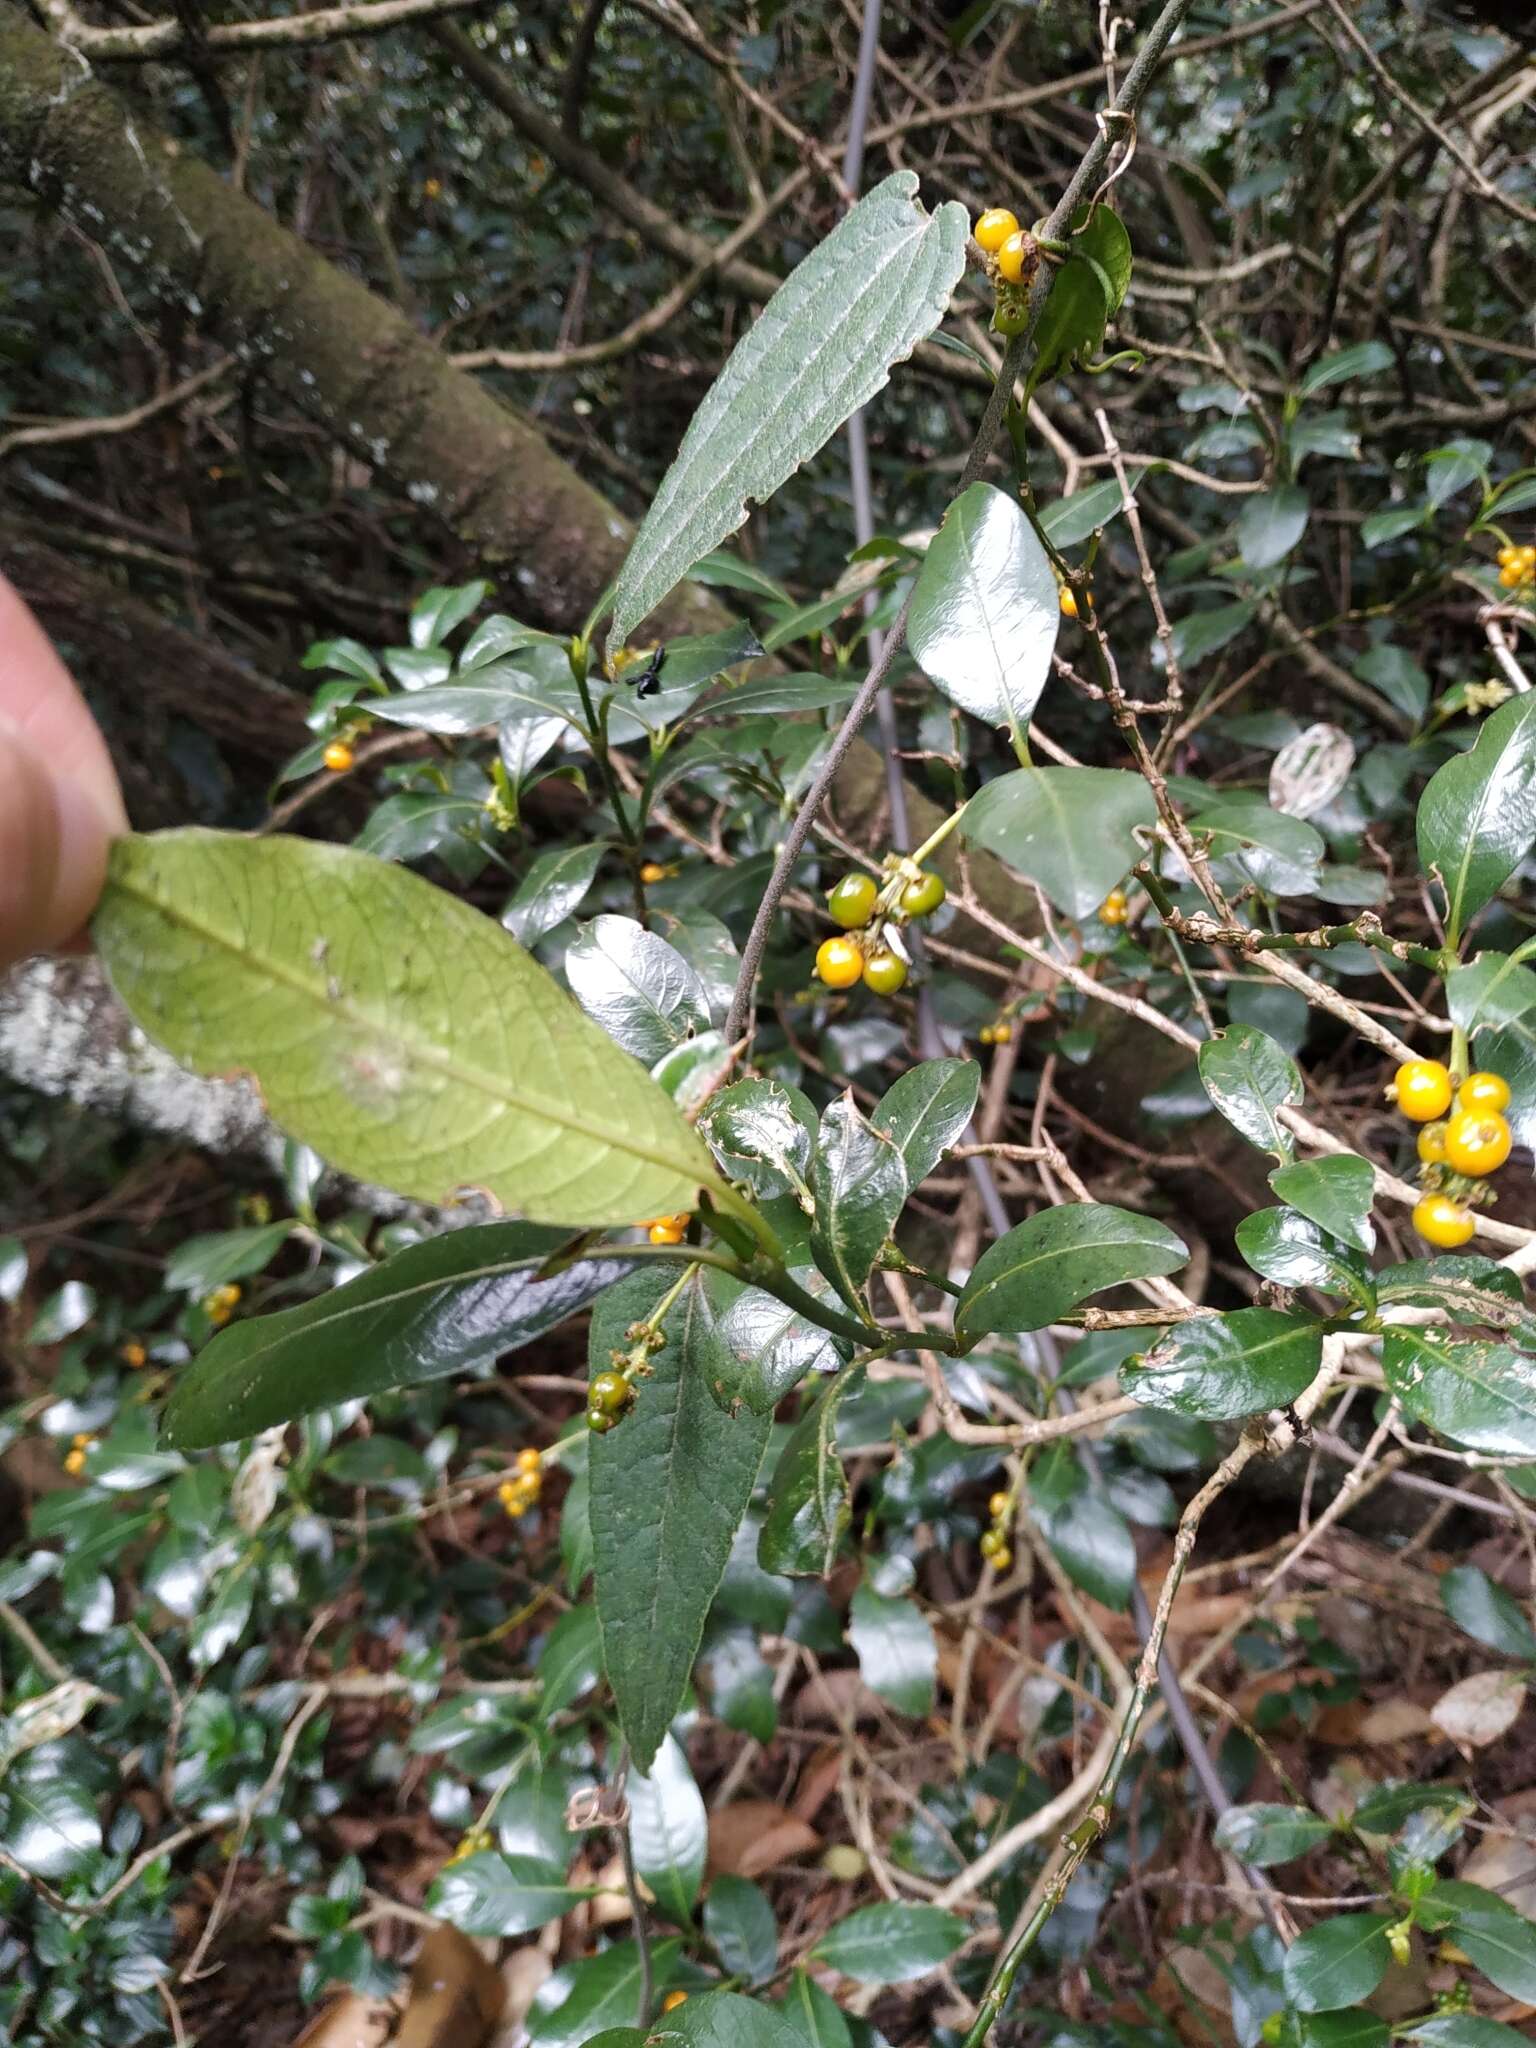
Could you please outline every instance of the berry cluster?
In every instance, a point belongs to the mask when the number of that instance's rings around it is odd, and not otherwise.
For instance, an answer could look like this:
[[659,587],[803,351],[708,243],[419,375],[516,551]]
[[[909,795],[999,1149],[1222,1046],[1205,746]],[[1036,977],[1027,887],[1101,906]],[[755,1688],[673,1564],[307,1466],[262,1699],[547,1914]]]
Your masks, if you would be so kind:
[[587,1418],[589,1428],[598,1434],[605,1433],[614,1426],[635,1398],[635,1389],[628,1375],[615,1365],[596,1374],[589,1383]]
[[1416,1140],[1424,1194],[1412,1212],[1413,1227],[1428,1243],[1445,1250],[1465,1245],[1476,1230],[1472,1209],[1493,1199],[1481,1184],[1507,1161],[1512,1147],[1512,1133],[1503,1113],[1512,1098],[1507,1082],[1492,1072],[1473,1072],[1458,1083],[1440,1060],[1416,1059],[1400,1065],[1388,1094],[1408,1118],[1422,1127]]
[[1017,217],[1008,208],[996,207],[986,211],[978,218],[973,231],[978,246],[993,260],[999,277],[1010,286],[1027,286],[1039,265],[1039,249],[1034,237],[1021,227]]
[[78,1476],[84,1469],[88,1449],[96,1440],[90,1433],[80,1432],[73,1435],[71,1448],[66,1455],[63,1462],[65,1472],[72,1476]]
[[209,1322],[216,1328],[223,1327],[230,1319],[235,1308],[242,1298],[242,1288],[236,1283],[231,1282],[216,1287],[203,1300],[201,1306]]
[[655,1245],[675,1245],[683,1242],[692,1219],[688,1212],[648,1219],[637,1226],[646,1230],[649,1242]]
[[1109,927],[1125,926],[1129,918],[1128,900],[1124,890],[1117,888],[1110,891],[1100,906],[1097,914],[1100,922]]
[[1013,1506],[1008,1492],[999,1491],[991,1496],[988,1505],[991,1526],[981,1535],[979,1545],[980,1553],[999,1574],[1006,1572],[1012,1563],[1012,1554],[1008,1539],[1008,1522]]
[[526,1446],[518,1454],[515,1465],[515,1477],[502,1482],[498,1489],[498,1496],[507,1515],[513,1519],[519,1518],[538,1503],[542,1488],[542,1459],[539,1450]]
[[1012,1022],[1005,1018],[993,1024],[982,1027],[978,1035],[980,1044],[985,1045],[1009,1044],[1014,1036]]
[[934,914],[946,900],[946,888],[942,876],[896,857],[887,860],[887,876],[882,885],[866,874],[847,874],[828,895],[828,914],[846,936],[829,937],[817,949],[815,974],[830,988],[846,990],[861,980],[877,995],[892,996],[904,985],[908,975],[908,961],[892,940],[893,927]]
[[1521,545],[1507,544],[1497,551],[1500,584],[1507,589],[1525,589],[1536,584],[1536,545]]

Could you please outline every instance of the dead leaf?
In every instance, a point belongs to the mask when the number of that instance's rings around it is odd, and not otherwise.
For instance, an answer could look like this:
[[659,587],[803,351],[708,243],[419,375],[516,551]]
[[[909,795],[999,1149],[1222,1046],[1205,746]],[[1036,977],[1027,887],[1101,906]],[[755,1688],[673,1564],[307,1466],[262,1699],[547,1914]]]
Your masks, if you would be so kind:
[[1359,1739],[1371,1746],[1384,1746],[1418,1737],[1428,1732],[1432,1725],[1430,1712],[1421,1704],[1405,1697],[1379,1703],[1365,1715],[1359,1726]]
[[821,1843],[816,1830],[773,1801],[739,1801],[710,1815],[708,1863],[709,1875],[729,1874],[752,1877],[812,1853]]
[[389,2005],[352,1991],[321,2010],[292,2043],[292,2048],[381,2048],[387,2039],[394,2014]]
[[504,1988],[501,1976],[467,1937],[444,1924],[427,1933],[412,1969],[409,2000],[391,2048],[484,2048],[503,2007]]
[[1524,1704],[1526,1680],[1519,1672],[1491,1669],[1476,1673],[1453,1686],[1437,1700],[1430,1714],[1434,1726],[1467,1755],[1500,1739],[1517,1720]]
[[513,2043],[522,2037],[523,2025],[538,1990],[554,1971],[553,1959],[535,1945],[516,1949],[501,1965],[504,2000],[501,2022],[492,2038],[491,2048],[513,2048]]
[[1478,1842],[1457,1874],[1459,1878],[1500,1894],[1508,1903],[1529,1918],[1536,1917],[1536,1828],[1536,1787],[1493,1802],[1493,1810],[1504,1824],[1517,1832],[1511,1836],[1490,1832]]

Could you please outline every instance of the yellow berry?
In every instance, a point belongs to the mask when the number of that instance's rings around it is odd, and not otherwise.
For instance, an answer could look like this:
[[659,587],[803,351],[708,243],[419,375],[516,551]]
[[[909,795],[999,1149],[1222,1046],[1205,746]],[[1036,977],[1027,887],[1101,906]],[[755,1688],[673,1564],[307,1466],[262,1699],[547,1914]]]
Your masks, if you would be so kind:
[[674,1990],[666,1994],[663,2000],[662,2008],[663,2012],[669,2012],[675,2010],[688,1999],[688,1992],[681,1990]]
[[648,1240],[654,1245],[674,1245],[682,1242],[685,1234],[684,1229],[679,1227],[670,1218],[653,1222],[648,1229]]
[[84,1449],[76,1447],[70,1450],[63,1461],[65,1471],[72,1476],[77,1476],[83,1471],[86,1459],[86,1453]]
[[1013,1037],[1013,1027],[1010,1021],[1004,1020],[993,1026],[993,1043],[1002,1044],[1007,1044],[1011,1042]]
[[1469,1211],[1444,1194],[1425,1196],[1414,1206],[1412,1220],[1415,1231],[1429,1243],[1441,1249],[1453,1249],[1466,1243],[1474,1235],[1475,1221]]
[[1038,249],[1033,237],[1025,231],[1020,230],[1009,235],[996,250],[996,259],[1000,275],[1009,283],[1018,284],[1027,282],[1038,265]]
[[1438,1060],[1416,1059],[1404,1063],[1396,1070],[1393,1085],[1398,1106],[1409,1119],[1416,1122],[1428,1122],[1442,1117],[1450,1106],[1453,1092],[1451,1076],[1445,1065]]
[[324,766],[333,773],[342,774],[351,770],[355,762],[355,756],[352,748],[345,740],[337,739],[327,744],[322,757]]
[[94,1440],[93,1436],[87,1432],[76,1432],[72,1438],[72,1446],[77,1449],[83,1449],[91,1445]]
[[1061,585],[1059,592],[1059,607],[1062,614],[1067,617],[1075,619],[1078,615],[1078,607],[1075,595],[1072,589],[1066,585]]
[[1005,1573],[1011,1566],[1013,1560],[1011,1550],[1005,1543],[996,1551],[991,1560],[994,1571],[999,1574]]
[[1506,1162],[1512,1148],[1512,1133],[1506,1120],[1496,1112],[1461,1111],[1454,1115],[1446,1126],[1445,1139],[1446,1163],[1457,1172],[1472,1177],[1483,1177],[1494,1172]]
[[148,1355],[145,1346],[135,1341],[130,1341],[123,1346],[120,1354],[124,1362],[132,1369],[142,1368],[147,1362]]
[[1457,1091],[1456,1100],[1459,1108],[1470,1111],[1501,1113],[1508,1109],[1511,1099],[1511,1091],[1507,1082],[1499,1075],[1486,1071],[1477,1071],[1468,1075]]
[[990,1527],[980,1538],[979,1547],[981,1555],[988,1560],[993,1560],[1001,1550],[1006,1549],[1006,1539],[1000,1531]]
[[974,237],[980,247],[989,254],[995,254],[1008,239],[1019,232],[1019,222],[1011,210],[999,207],[987,210],[977,220],[974,230]]
[[434,177],[429,177],[424,180],[422,189],[424,196],[429,199],[435,199],[439,197],[442,189],[440,181]]
[[1516,561],[1507,564],[1499,570],[1498,581],[1505,588],[1514,588],[1526,581],[1529,572],[1522,561]]
[[668,870],[664,865],[648,861],[641,866],[640,877],[642,884],[651,885],[662,881],[667,878]]
[[1009,1495],[1002,1490],[993,1494],[988,1502],[988,1514],[994,1522],[1001,1520],[1009,1511],[1010,1502]]
[[1445,1124],[1439,1121],[1422,1126],[1419,1132],[1416,1143],[1417,1154],[1421,1162],[1427,1165],[1442,1165],[1446,1163]]
[[1503,568],[1519,561],[1521,556],[1521,548],[1510,543],[1497,549],[1495,560],[1499,567]]
[[996,1041],[996,1031],[994,1026],[986,1025],[981,1028],[978,1035],[980,1044],[991,1045]]
[[517,1470],[521,1473],[528,1474],[541,1472],[542,1463],[541,1452],[530,1446],[519,1451],[516,1461]]
[[815,969],[817,975],[829,988],[840,989],[852,987],[859,979],[864,970],[862,950],[849,939],[834,936],[823,941],[817,951]]
[[1119,888],[1112,890],[1101,905],[1097,914],[1100,922],[1108,926],[1122,926],[1128,921],[1128,906],[1125,892]]

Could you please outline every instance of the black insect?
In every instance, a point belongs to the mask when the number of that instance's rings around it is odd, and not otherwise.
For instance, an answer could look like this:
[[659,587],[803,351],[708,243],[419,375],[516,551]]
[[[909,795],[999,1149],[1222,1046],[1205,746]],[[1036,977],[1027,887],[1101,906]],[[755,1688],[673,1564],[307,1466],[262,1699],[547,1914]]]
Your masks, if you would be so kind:
[[642,669],[633,675],[625,674],[622,679],[636,688],[637,696],[643,698],[659,692],[661,671],[666,655],[666,645],[662,642],[654,649]]

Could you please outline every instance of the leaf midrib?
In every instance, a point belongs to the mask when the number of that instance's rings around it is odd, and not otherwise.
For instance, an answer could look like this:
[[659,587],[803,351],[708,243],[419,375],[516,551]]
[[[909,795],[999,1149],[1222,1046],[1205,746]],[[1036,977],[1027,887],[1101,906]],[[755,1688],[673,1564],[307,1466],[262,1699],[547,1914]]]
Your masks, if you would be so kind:
[[708,1156],[700,1143],[700,1159],[679,1158],[628,1140],[620,1128],[598,1126],[577,1115],[515,1091],[498,1078],[430,1047],[423,1049],[419,1038],[400,1028],[399,1020],[379,1021],[345,996],[331,997],[300,973],[268,955],[237,947],[226,935],[181,907],[168,904],[130,878],[114,877],[109,884],[165,919],[224,952],[238,964],[250,969],[258,962],[271,977],[330,1018],[341,1017],[357,1029],[375,1033],[388,1030],[410,1061],[449,1080],[474,1089],[492,1101],[588,1139],[607,1151],[619,1151],[654,1166],[696,1178],[700,1184],[719,1189],[722,1184],[708,1168]]

